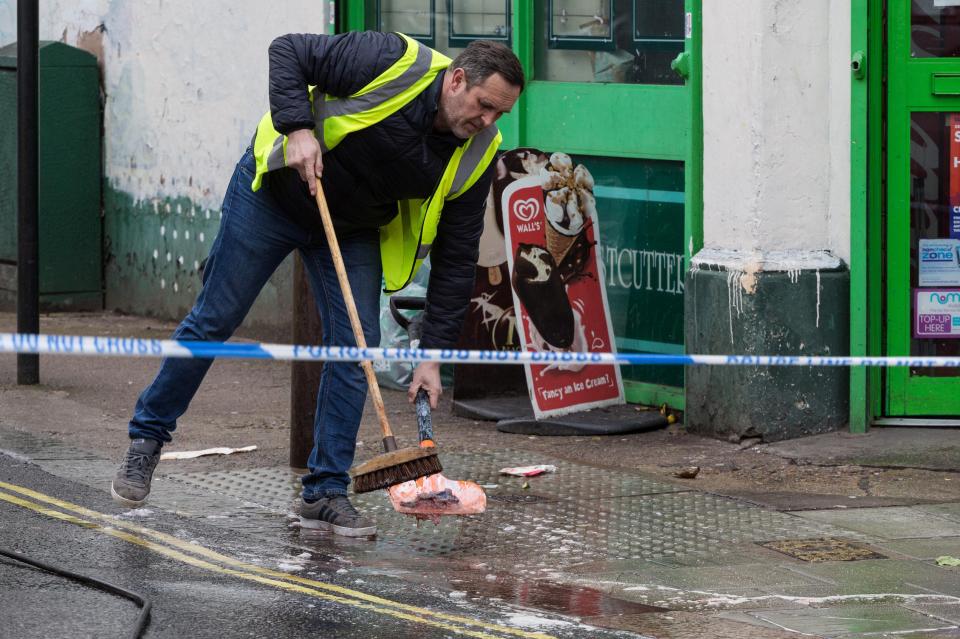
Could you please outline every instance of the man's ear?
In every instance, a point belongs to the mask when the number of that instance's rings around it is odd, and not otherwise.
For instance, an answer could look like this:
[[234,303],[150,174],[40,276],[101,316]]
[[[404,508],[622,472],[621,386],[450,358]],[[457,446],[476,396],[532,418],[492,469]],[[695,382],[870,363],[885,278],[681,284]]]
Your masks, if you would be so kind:
[[451,73],[451,78],[450,85],[451,89],[458,91],[466,86],[466,77],[464,69],[459,67],[453,69]]

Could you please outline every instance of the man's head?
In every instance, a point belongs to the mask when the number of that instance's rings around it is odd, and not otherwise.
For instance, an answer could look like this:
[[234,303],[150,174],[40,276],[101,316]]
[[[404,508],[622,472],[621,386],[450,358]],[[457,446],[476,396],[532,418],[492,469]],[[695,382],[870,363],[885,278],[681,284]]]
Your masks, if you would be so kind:
[[474,40],[460,53],[447,70],[443,83],[435,126],[438,130],[451,132],[458,137],[464,139],[471,137],[491,124],[512,108],[524,86],[524,75],[519,60],[509,48],[499,43],[482,40]]

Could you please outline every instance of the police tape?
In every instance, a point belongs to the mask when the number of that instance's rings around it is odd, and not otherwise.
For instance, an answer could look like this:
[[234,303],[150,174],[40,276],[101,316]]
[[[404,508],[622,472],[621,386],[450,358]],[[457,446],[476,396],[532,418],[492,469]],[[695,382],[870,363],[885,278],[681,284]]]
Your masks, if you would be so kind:
[[367,360],[484,364],[512,364],[579,365],[602,364],[639,365],[713,365],[831,367],[960,367],[960,357],[924,356],[896,357],[880,356],[722,355],[677,355],[597,352],[553,352],[394,348],[342,346],[290,345],[279,344],[147,339],[142,338],[40,334],[0,333],[0,353],[59,355],[173,358],[195,358],[268,359],[286,361],[314,361],[357,362]]

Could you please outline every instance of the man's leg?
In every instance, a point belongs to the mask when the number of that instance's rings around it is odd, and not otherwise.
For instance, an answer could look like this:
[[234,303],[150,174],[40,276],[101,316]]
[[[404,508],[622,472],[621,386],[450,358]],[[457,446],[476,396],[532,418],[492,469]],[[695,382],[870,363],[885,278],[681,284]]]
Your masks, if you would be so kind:
[[[238,164],[224,198],[220,228],[204,269],[202,290],[193,308],[173,334],[173,339],[223,341],[230,337],[243,320],[266,281],[289,252],[305,241],[308,235],[283,216],[271,195],[265,189],[255,193],[250,189],[254,166],[249,150]],[[162,444],[170,441],[177,419],[184,413],[213,361],[209,359],[163,359],[157,378],[141,393],[129,426],[129,435],[133,442],[113,484],[113,497],[121,504],[132,507],[141,505],[149,492],[150,481]]]
[[[343,535],[361,536],[375,533],[375,524],[355,511],[346,497],[349,480],[348,471],[353,462],[357,434],[367,393],[367,382],[360,364],[327,362],[322,371],[315,418],[314,445],[308,463],[310,474],[303,477],[303,524],[308,527],[326,528]],[[369,346],[379,346],[379,303],[382,278],[378,230],[352,234],[340,239],[340,245],[365,339]],[[355,340],[328,246],[303,250],[304,263],[310,278],[323,328],[323,344],[328,345],[357,345]]]

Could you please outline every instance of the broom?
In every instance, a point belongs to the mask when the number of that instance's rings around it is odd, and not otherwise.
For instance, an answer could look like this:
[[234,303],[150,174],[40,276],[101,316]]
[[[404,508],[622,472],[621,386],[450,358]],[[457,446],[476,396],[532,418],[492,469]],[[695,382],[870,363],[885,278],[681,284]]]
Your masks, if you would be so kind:
[[[382,433],[384,453],[356,467],[350,471],[356,493],[370,492],[443,471],[435,448],[412,447],[399,449],[386,416],[386,411],[372,364],[368,359],[360,363],[365,374],[373,403],[376,409]],[[357,346],[362,349],[366,349],[366,343],[332,221],[320,181],[317,180],[316,198],[326,236]]]

